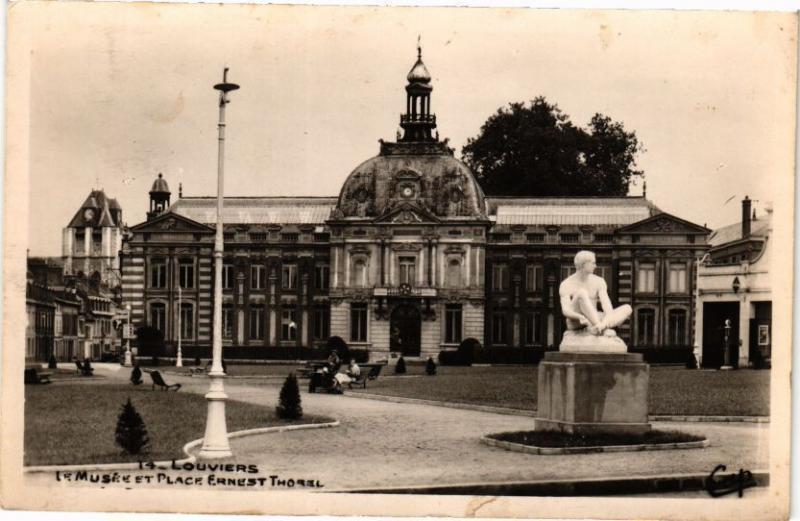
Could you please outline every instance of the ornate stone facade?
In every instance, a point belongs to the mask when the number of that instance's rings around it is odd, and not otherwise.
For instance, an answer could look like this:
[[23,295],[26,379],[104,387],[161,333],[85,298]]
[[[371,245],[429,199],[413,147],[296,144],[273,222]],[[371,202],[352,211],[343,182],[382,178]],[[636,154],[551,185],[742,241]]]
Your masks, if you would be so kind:
[[[705,238],[709,230],[660,211],[644,197],[598,198],[486,198],[469,168],[453,156],[453,150],[438,138],[436,116],[430,113],[431,80],[420,56],[408,76],[406,112],[399,121],[404,132],[396,142],[381,141],[378,155],[357,166],[344,182],[337,198],[225,198],[224,332],[225,357],[271,358],[307,356],[333,335],[342,337],[353,348],[368,350],[371,359],[387,358],[391,350],[422,359],[456,347],[463,339],[476,338],[483,346],[540,349],[559,343],[563,323],[555,294],[558,283],[569,274],[575,252],[585,248],[597,252],[600,275],[607,279],[614,303],[633,305],[632,325],[619,333],[633,349],[690,345],[693,310],[693,259],[707,249]],[[123,297],[133,304],[133,322],[162,326],[169,344],[177,340],[177,317],[180,312],[185,356],[208,355],[211,336],[213,224],[216,218],[214,198],[179,198],[168,210],[133,228],[123,247]],[[177,306],[177,286],[182,285],[181,306]]]

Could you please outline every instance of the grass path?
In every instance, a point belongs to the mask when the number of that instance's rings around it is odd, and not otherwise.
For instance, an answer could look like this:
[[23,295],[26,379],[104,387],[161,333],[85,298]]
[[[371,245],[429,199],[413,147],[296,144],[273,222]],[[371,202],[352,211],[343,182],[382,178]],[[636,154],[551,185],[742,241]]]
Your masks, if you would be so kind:
[[[150,391],[150,386],[133,387],[129,384],[94,382],[85,384],[25,386],[25,412],[24,465],[39,465],[81,464],[178,459],[185,457],[181,449],[186,442],[204,437],[207,403],[202,395],[183,392]],[[128,396],[143,419],[151,441],[151,447],[147,455],[137,456],[122,455],[115,443],[115,433],[117,418]],[[228,432],[293,423],[316,423],[330,420],[319,416],[306,416],[299,422],[287,422],[276,417],[274,408],[236,401],[228,401],[226,407]]]
[[[388,374],[368,383],[366,393],[441,401],[446,401],[532,410],[536,408],[537,380],[537,366],[514,366],[439,367],[437,376],[425,376],[423,366],[409,366],[407,376],[397,376]],[[650,366],[650,414],[769,416],[769,371],[744,370],[730,371],[689,370],[680,368]]]

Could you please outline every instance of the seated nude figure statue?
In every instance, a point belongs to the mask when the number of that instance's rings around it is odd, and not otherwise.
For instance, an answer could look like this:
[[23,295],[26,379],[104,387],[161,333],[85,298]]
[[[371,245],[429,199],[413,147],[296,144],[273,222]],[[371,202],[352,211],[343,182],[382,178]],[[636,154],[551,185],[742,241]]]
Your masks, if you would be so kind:
[[[577,271],[566,279],[560,284],[559,291],[562,313],[566,319],[567,329],[573,331],[585,329],[591,334],[597,335],[616,336],[613,328],[627,320],[632,312],[631,306],[626,304],[617,308],[613,308],[607,292],[607,286],[605,280],[593,273],[596,267],[595,253],[588,251],[580,251],[575,256],[574,263]],[[599,299],[603,312],[597,311],[597,303]]]

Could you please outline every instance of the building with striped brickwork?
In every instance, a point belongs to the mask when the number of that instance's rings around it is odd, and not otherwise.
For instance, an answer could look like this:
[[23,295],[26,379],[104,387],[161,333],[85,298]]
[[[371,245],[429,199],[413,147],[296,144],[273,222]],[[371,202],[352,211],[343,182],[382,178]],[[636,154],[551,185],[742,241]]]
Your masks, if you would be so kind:
[[[468,166],[456,159],[446,141],[439,140],[435,115],[430,112],[431,78],[420,57],[408,75],[406,112],[399,121],[404,133],[394,142],[381,141],[378,155],[357,166],[344,181],[338,197],[226,197],[224,205],[223,340],[225,358],[264,359],[314,356],[330,336],[339,336],[353,348],[367,350],[371,360],[387,358],[392,351],[420,360],[456,348],[466,338],[476,338],[485,348],[542,350],[559,343],[564,325],[557,296],[558,283],[574,271],[573,256],[582,248],[597,252],[598,274],[606,279],[614,305],[631,304],[633,318],[618,331],[633,350],[683,349],[684,355],[691,352],[694,300],[695,260],[707,250],[706,237],[710,230],[665,213],[644,197],[509,198],[485,196]],[[215,197],[181,197],[170,206],[167,182],[160,175],[153,187],[148,221],[129,228],[121,255],[123,301],[131,302],[133,324],[157,326],[173,349],[180,332],[185,357],[209,356],[211,342]]]

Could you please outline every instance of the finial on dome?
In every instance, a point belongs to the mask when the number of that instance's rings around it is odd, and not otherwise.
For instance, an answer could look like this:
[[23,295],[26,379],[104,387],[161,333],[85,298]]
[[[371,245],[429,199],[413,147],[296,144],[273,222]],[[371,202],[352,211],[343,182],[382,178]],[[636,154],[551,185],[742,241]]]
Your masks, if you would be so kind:
[[418,53],[418,59],[421,59],[421,35],[418,35],[418,43],[417,47]]

